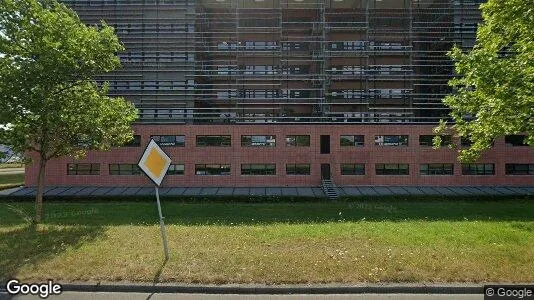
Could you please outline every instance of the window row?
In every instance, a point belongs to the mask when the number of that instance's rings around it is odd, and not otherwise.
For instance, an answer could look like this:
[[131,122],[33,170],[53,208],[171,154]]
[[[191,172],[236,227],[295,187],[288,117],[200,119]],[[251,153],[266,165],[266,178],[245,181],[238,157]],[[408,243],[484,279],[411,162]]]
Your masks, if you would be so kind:
[[[231,135],[198,135],[196,138],[196,147],[231,147]],[[245,147],[253,147],[257,146],[272,147],[276,146],[276,135],[241,135],[241,145]],[[374,139],[374,145],[379,146],[409,146],[409,135],[376,135]],[[151,137],[159,146],[170,146],[185,147],[185,135],[151,135]],[[340,135],[340,147],[363,147],[365,143],[364,135]],[[285,139],[286,146],[310,146],[311,135],[288,135]],[[506,136],[505,140],[506,146],[527,146],[524,140],[525,136]],[[434,141],[439,137],[434,135],[419,135],[419,146],[433,147]],[[448,146],[453,145],[452,136],[448,135],[441,135],[439,138],[441,146]],[[141,135],[135,135],[133,140],[125,145],[125,147],[137,147],[141,146]],[[460,145],[465,146],[469,146],[469,141],[463,138]]]
[[[454,175],[454,164],[448,163],[433,163],[431,164],[420,164],[419,169],[419,175]],[[231,175],[231,164],[195,164],[195,175]],[[241,164],[241,175],[276,175],[276,164]],[[67,175],[100,175],[100,164],[96,163],[67,164]],[[409,175],[410,171],[409,164],[391,164],[375,164],[375,175]],[[461,164],[462,175],[495,175],[495,164]],[[136,164],[109,164],[109,175],[138,175],[143,174]],[[534,175],[534,164],[505,164],[505,171],[506,175]],[[310,164],[300,163],[294,164],[286,164],[286,175],[310,175],[311,168]],[[351,164],[348,163],[340,165],[341,175],[366,175],[365,164]],[[185,164],[171,164],[166,175],[185,175]]]

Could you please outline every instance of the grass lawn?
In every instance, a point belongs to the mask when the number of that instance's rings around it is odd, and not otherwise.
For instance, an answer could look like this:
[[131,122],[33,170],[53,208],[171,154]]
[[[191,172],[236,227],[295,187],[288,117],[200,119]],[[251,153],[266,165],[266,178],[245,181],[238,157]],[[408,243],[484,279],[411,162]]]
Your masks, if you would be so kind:
[[335,202],[263,203],[173,202],[163,199],[163,210],[166,220],[171,252],[171,259],[164,265],[156,207],[152,202],[46,202],[46,222],[36,228],[27,224],[24,215],[32,213],[33,203],[0,202],[0,281],[13,277],[29,282],[52,278],[63,281],[114,281],[216,283],[313,283],[409,282],[534,282],[534,199],[408,199],[351,200]]
[[24,184],[24,175],[23,173],[19,174],[1,174],[0,172],[0,190],[19,186]]
[[24,166],[24,164],[18,163],[0,163],[0,169],[17,168],[23,168]]

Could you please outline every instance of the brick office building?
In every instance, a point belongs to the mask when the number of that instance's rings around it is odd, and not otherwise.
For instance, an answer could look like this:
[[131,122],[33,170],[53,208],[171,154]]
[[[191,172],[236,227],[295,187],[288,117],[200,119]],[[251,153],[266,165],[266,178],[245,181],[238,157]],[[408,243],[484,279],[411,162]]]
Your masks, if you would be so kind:
[[[150,181],[141,174],[135,165],[149,140],[154,138],[174,160],[163,186],[316,186],[328,177],[339,185],[531,185],[534,181],[534,149],[523,145],[521,136],[511,136],[496,140],[493,147],[477,163],[461,165],[456,159],[457,150],[445,148],[437,150],[431,148],[432,128],[449,113],[440,101],[450,90],[446,84],[452,73],[452,62],[444,55],[455,43],[467,49],[473,46],[477,23],[480,19],[478,0],[114,0],[72,0],[67,2],[87,24],[97,24],[102,19],[114,26],[126,49],[120,56],[124,68],[97,79],[110,82],[112,95],[120,95],[133,102],[140,111],[140,119],[135,126],[136,138],[130,145],[108,152],[91,152],[85,160],[59,159],[51,162],[47,169],[47,185],[150,186]],[[26,184],[36,185],[37,167],[32,165],[26,173]],[[451,137],[444,137],[445,142],[461,143]]]

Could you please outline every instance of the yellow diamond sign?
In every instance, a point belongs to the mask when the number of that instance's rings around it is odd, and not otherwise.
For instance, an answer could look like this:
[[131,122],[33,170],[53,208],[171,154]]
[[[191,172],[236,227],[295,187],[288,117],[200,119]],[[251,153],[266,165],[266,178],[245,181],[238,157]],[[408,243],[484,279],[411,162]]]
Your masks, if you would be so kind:
[[169,157],[157,144],[154,140],[151,140],[146,149],[138,164],[140,168],[155,184],[159,186],[164,178],[171,163],[171,159]]

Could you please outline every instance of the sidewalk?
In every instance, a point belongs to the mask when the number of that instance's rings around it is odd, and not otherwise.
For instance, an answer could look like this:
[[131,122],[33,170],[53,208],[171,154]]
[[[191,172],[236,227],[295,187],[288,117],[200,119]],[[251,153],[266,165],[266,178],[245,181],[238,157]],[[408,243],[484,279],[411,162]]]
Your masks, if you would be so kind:
[[[337,187],[340,196],[458,196],[523,196],[534,195],[534,186],[519,187],[515,186],[356,186],[346,187]],[[262,196],[322,197],[326,197],[323,190],[319,187],[221,187],[164,187],[159,189],[160,196]],[[50,186],[45,188],[45,196],[62,197],[127,197],[152,196],[155,192],[153,187],[99,187],[87,186],[67,187]],[[31,197],[36,195],[36,187],[21,187],[0,192],[0,196],[14,196]]]

